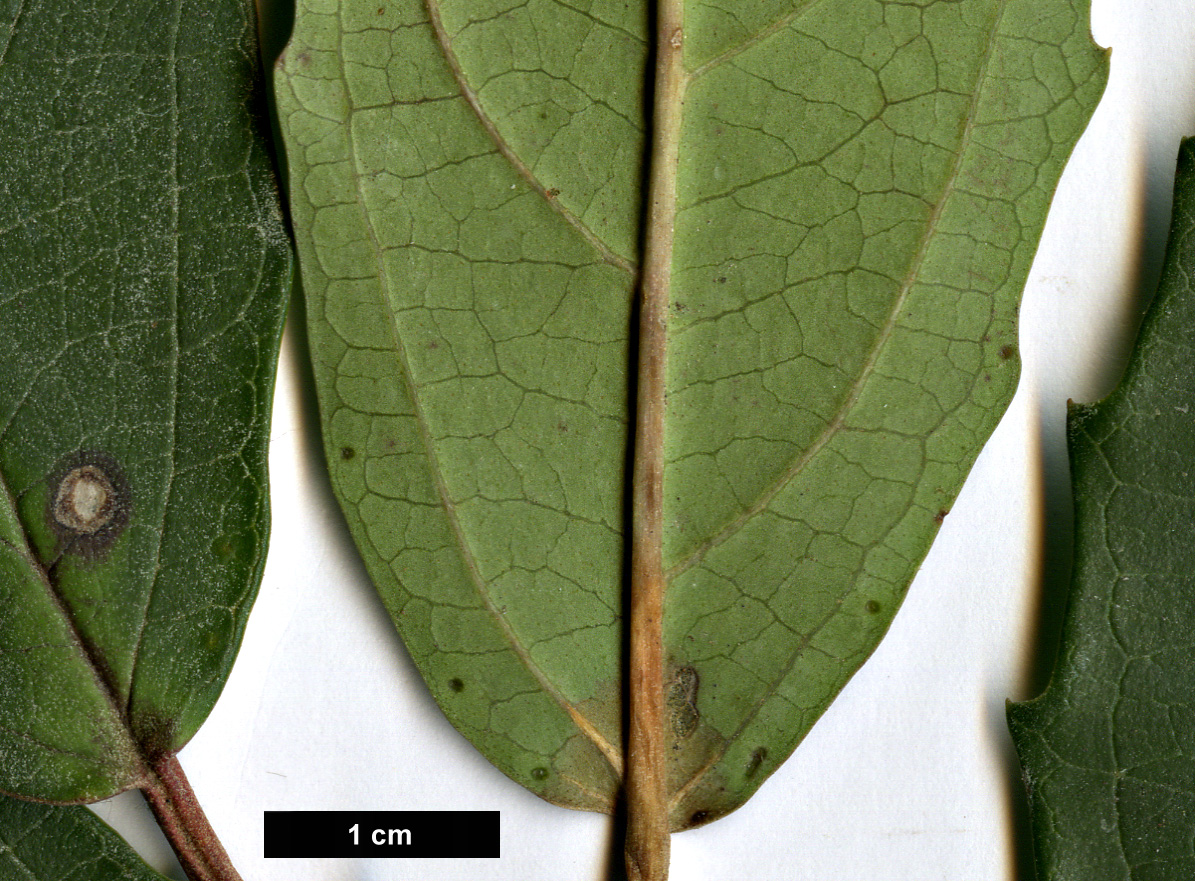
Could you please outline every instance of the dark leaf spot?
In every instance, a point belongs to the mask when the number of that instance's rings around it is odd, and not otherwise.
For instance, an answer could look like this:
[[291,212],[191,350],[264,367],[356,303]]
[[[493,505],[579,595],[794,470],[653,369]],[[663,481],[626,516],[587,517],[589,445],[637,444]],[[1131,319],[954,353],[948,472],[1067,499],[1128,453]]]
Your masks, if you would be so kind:
[[881,608],[881,604],[875,600],[868,600],[865,605],[865,610],[871,614],[875,614],[879,612]]
[[113,457],[106,453],[97,451],[82,451],[70,455],[60,461],[49,481],[48,506],[48,520],[55,533],[62,542],[64,551],[76,554],[86,559],[95,559],[112,546],[128,524],[132,511],[132,498],[129,484],[123,470]]
[[546,779],[549,773],[547,769],[543,766],[532,769],[531,774],[532,778],[538,781]]
[[345,446],[341,448],[340,453],[342,459],[347,461],[355,457],[356,451],[351,446]]
[[758,747],[752,754],[745,771],[745,777],[748,779],[752,778],[759,770],[764,760],[767,756],[767,749],[764,747]]
[[452,691],[458,693],[464,690],[465,686],[464,682],[459,678],[453,678],[449,680],[449,686]]
[[999,353],[1002,360],[1007,360],[1013,356],[1015,352],[1015,347],[1010,344],[1005,344],[1000,348]]

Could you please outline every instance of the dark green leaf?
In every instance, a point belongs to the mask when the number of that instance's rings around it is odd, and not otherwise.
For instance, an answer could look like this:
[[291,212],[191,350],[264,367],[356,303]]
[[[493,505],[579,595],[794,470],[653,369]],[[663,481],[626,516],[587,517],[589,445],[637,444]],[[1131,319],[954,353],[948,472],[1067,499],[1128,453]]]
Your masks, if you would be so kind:
[[95,800],[142,782],[146,761],[178,750],[210,711],[232,663],[261,572],[267,529],[265,447],[275,364],[291,264],[261,131],[254,14],[249,2],[77,2],[23,0],[7,4],[0,31],[0,384],[0,711],[0,790],[55,801]]
[[1180,153],[1171,239],[1161,282],[1121,385],[1100,404],[1072,408],[1069,418],[1076,519],[1075,562],[1072,591],[1063,631],[1062,651],[1049,688],[1038,699],[1010,707],[1009,720],[1029,790],[1040,879],[1044,881],[1185,881],[1195,876],[1195,570],[1195,462],[1195,274],[1195,142],[1188,141]]
[[0,796],[0,880],[5,881],[164,881],[164,877],[147,866],[120,836],[88,809],[78,806],[55,806],[25,802]]

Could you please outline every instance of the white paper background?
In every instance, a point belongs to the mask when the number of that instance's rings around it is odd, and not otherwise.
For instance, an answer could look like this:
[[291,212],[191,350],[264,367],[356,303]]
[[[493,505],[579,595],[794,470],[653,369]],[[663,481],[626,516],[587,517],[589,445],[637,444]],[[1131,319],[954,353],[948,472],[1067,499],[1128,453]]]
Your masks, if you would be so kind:
[[[1032,696],[1042,683],[1035,661],[1058,614],[1058,591],[1069,569],[1070,515],[1063,430],[1066,399],[1097,399],[1115,384],[1147,290],[1156,278],[1169,217],[1174,158],[1180,136],[1195,133],[1195,6],[1187,0],[1093,0],[1093,30],[1098,43],[1114,47],[1109,90],[1064,176],[1024,298],[1021,332],[1023,380],[1013,405],[980,458],[886,639],[789,761],[737,812],[705,828],[673,836],[673,878],[679,881],[726,879],[873,881],[1032,881],[1018,772],[1003,718],[1004,701]],[[599,881],[620,877],[611,819],[548,806],[497,772],[440,715],[401,646],[356,556],[324,476],[302,342],[291,326],[285,342],[272,437],[273,541],[262,589],[232,678],[208,723],[179,757],[245,881],[545,879]],[[295,861],[262,859],[263,810],[353,810],[493,809],[502,811],[502,859],[482,861],[422,860]],[[183,878],[136,793],[96,806],[158,866]]]

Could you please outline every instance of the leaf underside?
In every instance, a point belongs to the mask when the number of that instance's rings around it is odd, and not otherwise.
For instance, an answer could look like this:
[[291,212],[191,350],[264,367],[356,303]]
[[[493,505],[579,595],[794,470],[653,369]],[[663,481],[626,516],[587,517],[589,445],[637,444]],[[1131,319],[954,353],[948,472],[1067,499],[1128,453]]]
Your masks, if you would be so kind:
[[0,791],[51,801],[91,801],[140,783],[146,761],[181,748],[203,721],[225,683],[260,576],[268,524],[264,445],[290,264],[270,163],[259,130],[255,20],[251,4],[240,2],[67,2],[25,0],[8,4],[0,29],[0,393],[0,715]]
[[1195,313],[1195,142],[1187,141],[1180,152],[1172,227],[1162,278],[1121,385],[1097,405],[1071,408],[1069,426],[1076,529],[1072,591],[1063,627],[1061,654],[1050,685],[1040,698],[1010,707],[1009,720],[1029,791],[1039,876],[1044,881],[1153,881],[1195,878],[1195,559],[1191,534],[1195,516],[1195,475],[1190,464],[1195,445],[1195,346],[1191,334]]
[[[1017,380],[1015,309],[1057,178],[1105,83],[1105,58],[1090,41],[1086,1],[1054,0],[691,2],[684,23],[686,82],[670,307],[664,491],[671,824],[679,829],[709,821],[741,804],[792,750],[881,638],[971,463],[1008,402]],[[301,0],[277,81],[326,447],[335,488],[368,567],[411,653],[448,718],[507,774],[547,799],[573,807],[611,811],[621,783],[628,424],[634,409],[632,316],[641,248],[649,76],[649,3],[486,0]]]
[[0,878],[16,881],[165,881],[164,877],[147,866],[124,840],[89,810],[80,806],[55,806],[30,803],[0,796]]

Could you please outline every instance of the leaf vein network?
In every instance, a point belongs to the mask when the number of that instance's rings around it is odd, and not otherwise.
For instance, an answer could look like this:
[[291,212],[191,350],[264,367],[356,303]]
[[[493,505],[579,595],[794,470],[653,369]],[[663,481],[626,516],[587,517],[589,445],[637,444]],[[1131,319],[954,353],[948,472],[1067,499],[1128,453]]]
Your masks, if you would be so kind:
[[452,48],[452,42],[441,21],[438,8],[439,0],[424,0],[429,20],[450,72],[460,91],[461,95],[496,148],[512,167],[545,201],[548,205],[583,237],[598,253],[602,261],[622,270],[629,275],[634,275],[637,269],[630,261],[615,252],[575,215],[548,194],[548,190],[532,171],[513,150],[503,137],[492,120],[481,105],[477,94],[469,84],[459,61]]
[[[548,678],[533,660],[528,649],[513,631],[509,622],[495,607],[487,585],[483,579],[445,483],[443,469],[439,463],[433,438],[418,399],[411,369],[393,312],[386,309],[391,318],[390,328],[403,382],[406,387],[416,423],[435,487],[454,538],[456,547],[473,583],[475,591],[513,651],[546,695],[566,713],[584,736],[590,739],[611,765],[617,767],[619,760],[613,746],[602,739],[594,727]],[[425,8],[455,79],[481,122],[493,136],[497,135],[469,92],[453,56],[436,7],[437,0],[425,0]],[[366,208],[358,177],[358,203],[378,268],[378,276],[384,296],[389,287],[388,270],[381,256],[383,252],[372,218]],[[355,163],[358,151],[351,126],[346,128],[347,147]],[[504,143],[495,138],[501,150]],[[517,163],[512,153],[508,158]],[[539,183],[528,178],[535,187]]]
[[700,545],[686,558],[669,569],[664,575],[670,581],[700,560],[713,548],[723,543],[745,526],[752,518],[766,507],[776,495],[796,477],[813,458],[845,426],[846,418],[861,394],[868,378],[876,371],[880,354],[897,326],[902,308],[919,275],[932,236],[950,195],[956,191],[966,149],[975,129],[983,82],[987,77],[1006,6],[1002,5],[994,23],[977,79],[952,170],[927,221],[918,250],[867,359],[839,408],[822,433],[774,484],[763,492],[755,505],[745,511]]

